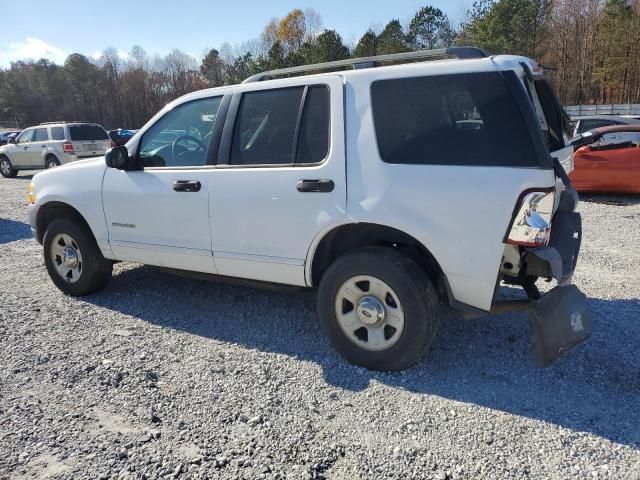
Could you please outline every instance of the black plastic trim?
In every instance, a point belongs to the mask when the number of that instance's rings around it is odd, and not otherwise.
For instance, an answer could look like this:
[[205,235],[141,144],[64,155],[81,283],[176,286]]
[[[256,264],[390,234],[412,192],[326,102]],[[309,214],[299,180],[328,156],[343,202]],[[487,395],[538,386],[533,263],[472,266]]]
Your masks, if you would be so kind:
[[217,160],[216,165],[221,166],[230,164],[231,147],[233,134],[242,97],[242,93],[234,93],[230,102],[226,116],[224,126],[222,131]]
[[549,153],[545,138],[531,100],[524,86],[514,71],[500,71],[501,75],[515,99],[530,136],[532,145],[541,168],[553,168],[553,159]]
[[218,155],[226,116],[232,99],[233,94],[225,94],[222,99],[216,118],[215,124],[213,128],[208,150],[206,165],[216,165],[218,159]]

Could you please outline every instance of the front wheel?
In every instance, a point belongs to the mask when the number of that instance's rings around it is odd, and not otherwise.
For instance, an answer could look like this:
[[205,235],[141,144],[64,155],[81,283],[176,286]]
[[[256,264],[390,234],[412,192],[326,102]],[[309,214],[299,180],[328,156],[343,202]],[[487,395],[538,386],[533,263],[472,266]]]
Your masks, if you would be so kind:
[[435,337],[440,318],[444,312],[432,283],[422,268],[409,257],[391,248],[373,247],[349,253],[337,259],[328,269],[321,281],[318,293],[318,311],[322,327],[335,349],[351,363],[374,370],[402,370],[411,366],[424,355]]
[[3,177],[8,178],[13,178],[17,176],[18,170],[14,169],[12,163],[7,157],[3,156],[0,159],[0,173]]
[[86,295],[99,290],[106,286],[112,275],[112,263],[103,257],[93,237],[86,228],[69,219],[64,218],[52,221],[45,233],[43,241],[45,264],[48,272],[53,282],[60,290],[69,295],[78,296]]

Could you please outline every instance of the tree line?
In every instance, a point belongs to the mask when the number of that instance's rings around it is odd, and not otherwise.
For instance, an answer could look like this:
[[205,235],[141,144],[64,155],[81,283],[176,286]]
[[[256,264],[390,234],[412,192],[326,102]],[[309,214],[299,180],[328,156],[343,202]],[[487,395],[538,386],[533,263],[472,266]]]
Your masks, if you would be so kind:
[[338,32],[324,27],[320,15],[313,9],[294,9],[282,18],[272,18],[256,38],[234,48],[228,44],[206,51],[201,62],[177,49],[164,56],[150,56],[139,46],[134,46],[124,59],[114,48],[107,48],[97,60],[78,53],[70,54],[62,66],[45,59],[13,62],[8,70],[0,70],[0,120],[15,120],[23,127],[44,121],[67,120],[85,120],[99,122],[109,128],[119,127],[138,128],[169,101],[194,90],[238,83],[256,73],[267,70],[358,57],[462,45],[478,46],[489,52],[525,55],[540,61],[553,82],[562,102],[566,104],[595,103],[640,103],[640,0],[476,0],[457,26],[441,9],[428,5],[418,10],[407,24],[393,18],[384,26],[370,28],[354,45],[346,45]]

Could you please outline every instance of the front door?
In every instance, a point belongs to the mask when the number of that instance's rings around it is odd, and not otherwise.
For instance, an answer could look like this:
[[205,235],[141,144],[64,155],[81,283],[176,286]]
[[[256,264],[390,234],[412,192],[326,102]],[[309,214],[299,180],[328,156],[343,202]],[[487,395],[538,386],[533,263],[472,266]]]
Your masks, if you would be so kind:
[[110,245],[117,259],[186,270],[216,273],[212,253],[209,217],[209,196],[212,167],[207,166],[209,143],[222,96],[217,96],[188,101],[171,109],[144,133],[136,146],[136,152],[130,152],[144,168],[128,172],[108,167],[103,182],[103,200]]
[[266,85],[258,83],[242,85],[232,101],[221,144],[219,159],[211,184],[211,205],[214,258],[220,274],[290,284],[305,285],[304,266],[309,247],[316,235],[343,219],[346,210],[345,161],[342,78],[337,75],[324,77],[315,85],[307,85],[304,78],[273,81]]
[[16,142],[12,149],[11,156],[11,160],[14,168],[26,168],[30,167],[29,154],[29,149],[32,143],[35,129],[26,129],[17,137]]

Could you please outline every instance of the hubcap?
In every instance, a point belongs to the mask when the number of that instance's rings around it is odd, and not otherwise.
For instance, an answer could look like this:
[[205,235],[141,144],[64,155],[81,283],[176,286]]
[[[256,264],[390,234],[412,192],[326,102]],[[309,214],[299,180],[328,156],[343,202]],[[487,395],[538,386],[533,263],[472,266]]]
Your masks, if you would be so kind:
[[370,295],[368,295],[361,298],[358,302],[356,312],[359,319],[364,325],[371,326],[378,325],[383,322],[385,316],[385,312],[383,303],[375,297]]
[[61,233],[54,237],[50,248],[53,265],[57,273],[66,281],[70,283],[75,283],[81,277],[83,264],[81,252],[76,242],[70,235]]
[[378,278],[367,275],[358,275],[347,280],[339,289],[336,297],[335,310],[339,326],[350,341],[364,349],[372,351],[379,351],[387,349],[394,345],[402,334],[404,327],[404,313],[398,297],[390,286]]
[[57,163],[54,161],[50,161],[48,167],[49,168],[53,168],[57,166]]
[[10,173],[10,166],[8,161],[7,160],[3,160],[1,161],[0,162],[0,169],[3,173],[8,174]]

